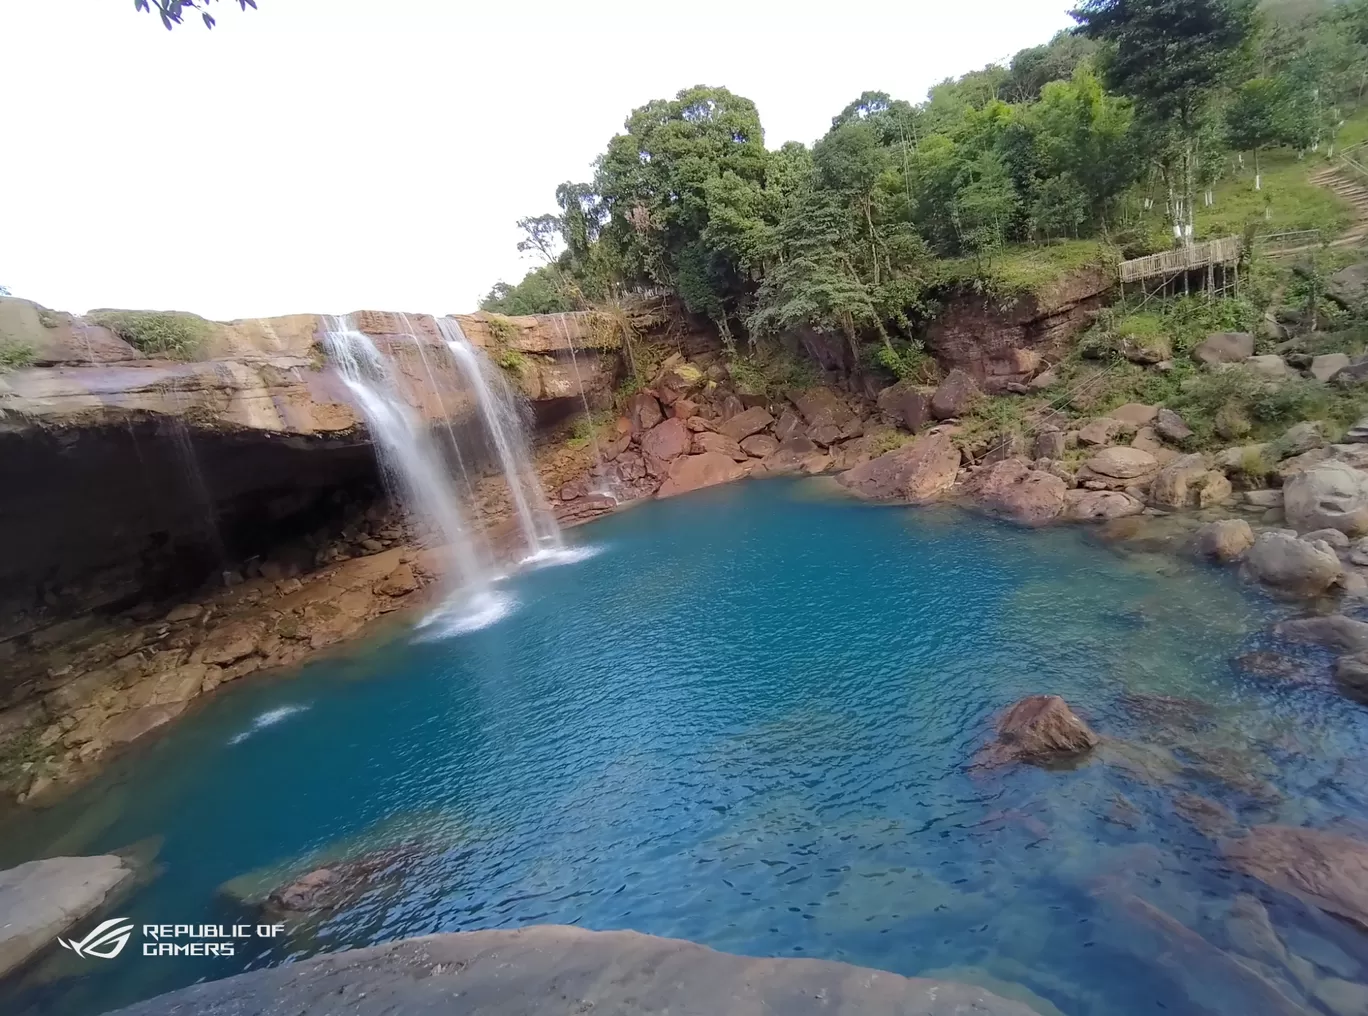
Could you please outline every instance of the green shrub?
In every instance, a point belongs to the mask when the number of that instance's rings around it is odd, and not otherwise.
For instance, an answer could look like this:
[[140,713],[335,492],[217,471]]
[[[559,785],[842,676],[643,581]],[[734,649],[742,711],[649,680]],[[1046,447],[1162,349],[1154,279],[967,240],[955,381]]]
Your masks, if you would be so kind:
[[909,381],[915,383],[931,383],[938,379],[939,373],[935,359],[927,352],[923,343],[914,340],[903,343],[891,344],[881,343],[875,346],[866,347],[865,356],[876,365],[890,372],[900,381]]
[[495,362],[504,370],[514,373],[521,374],[527,365],[527,360],[518,350],[503,348],[496,353]]
[[100,311],[89,315],[93,323],[109,328],[116,336],[146,355],[163,355],[179,359],[192,359],[212,332],[210,323],[197,315],[178,312],[121,311]]
[[518,326],[506,317],[495,314],[488,314],[486,320],[492,336],[498,344],[506,344],[517,338],[519,333]]
[[33,347],[29,344],[13,340],[0,341],[0,373],[32,365],[36,357]]

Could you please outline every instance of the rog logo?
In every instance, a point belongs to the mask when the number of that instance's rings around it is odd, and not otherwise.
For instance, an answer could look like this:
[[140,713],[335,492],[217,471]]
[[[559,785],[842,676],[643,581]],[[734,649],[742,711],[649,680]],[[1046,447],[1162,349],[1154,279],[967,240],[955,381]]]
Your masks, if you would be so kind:
[[125,918],[112,918],[101,923],[83,938],[79,940],[67,940],[59,937],[57,941],[62,947],[70,950],[78,956],[112,959],[120,953],[127,943],[134,929],[134,925]]

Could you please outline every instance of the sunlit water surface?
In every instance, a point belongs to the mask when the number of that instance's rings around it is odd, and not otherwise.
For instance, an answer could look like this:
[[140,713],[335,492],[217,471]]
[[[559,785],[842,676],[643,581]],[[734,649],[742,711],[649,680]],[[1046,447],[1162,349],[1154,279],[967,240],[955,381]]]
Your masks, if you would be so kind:
[[[598,551],[562,567],[527,569],[500,584],[509,612],[483,629],[434,638],[433,625],[357,646],[286,677],[248,679],[218,694],[60,805],[3,829],[0,865],[42,856],[157,847],[154,877],[116,911],[141,924],[257,921],[257,911],[221,887],[247,894],[324,862],[389,849],[393,862],[358,900],[319,920],[290,920],[287,939],[250,945],[235,959],[149,959],[130,951],[110,962],[57,953],[0,989],[0,1012],[83,1016],[189,983],[327,950],[425,933],[551,922],[677,936],[743,954],[832,958],[909,974],[936,973],[1022,993],[1044,1014],[1251,1013],[1233,996],[1193,1002],[1193,981],[1150,928],[1127,924],[1126,894],[1137,894],[1227,949],[1229,901],[1240,891],[1261,895],[1285,934],[1338,965],[1340,978],[1368,980],[1368,951],[1357,938],[1224,868],[1214,844],[1173,809],[1180,794],[1199,794],[1229,807],[1242,823],[1353,824],[1368,816],[1365,712],[1322,685],[1262,684],[1231,667],[1232,656],[1271,644],[1259,632],[1284,609],[1255,596],[1228,573],[1117,553],[1080,528],[1028,532],[955,511],[859,506],[810,481],[768,481],[730,487],[633,509],[576,532],[571,543]],[[1093,763],[1069,770],[971,768],[1000,708],[1033,692],[1061,693],[1113,743]],[[1327,660],[1301,652],[1323,675]]]

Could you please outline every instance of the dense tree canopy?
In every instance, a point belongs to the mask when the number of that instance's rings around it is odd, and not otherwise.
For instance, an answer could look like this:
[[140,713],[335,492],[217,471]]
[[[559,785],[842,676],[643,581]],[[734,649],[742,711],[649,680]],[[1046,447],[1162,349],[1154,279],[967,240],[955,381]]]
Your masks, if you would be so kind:
[[[1178,243],[1193,237],[1196,195],[1233,163],[1233,151],[1254,154],[1279,145],[1307,149],[1333,139],[1347,107],[1361,102],[1368,82],[1368,0],[1339,4],[1259,14],[1250,0],[1083,0],[1073,13],[1080,27],[995,65],[940,83],[916,104],[873,89],[856,97],[833,117],[829,131],[810,147],[793,141],[768,151],[755,105],[724,88],[698,86],[635,109],[595,165],[593,179],[556,188],[556,211],[521,219],[519,248],[543,263],[516,286],[497,285],[482,306],[511,313],[584,307],[635,290],[668,290],[688,309],[711,318],[730,342],[809,328],[845,337],[854,350],[871,339],[886,362],[897,360],[946,280],[992,285],[1005,251],[1124,232],[1152,249],[1160,214]],[[1156,184],[1167,190],[1169,200],[1147,213]]]

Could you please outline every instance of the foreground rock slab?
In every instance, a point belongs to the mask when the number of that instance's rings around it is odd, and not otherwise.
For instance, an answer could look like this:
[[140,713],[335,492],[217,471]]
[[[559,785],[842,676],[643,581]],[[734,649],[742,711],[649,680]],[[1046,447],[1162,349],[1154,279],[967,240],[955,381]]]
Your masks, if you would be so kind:
[[1312,829],[1287,826],[1266,825],[1253,827],[1246,836],[1222,842],[1222,851],[1235,867],[1275,888],[1297,896],[1368,931],[1368,843],[1343,835]]
[[662,1014],[677,1016],[764,1013],[804,1016],[808,1014],[859,1013],[874,1016],[1033,1016],[1029,1007],[968,985],[899,975],[827,961],[803,959],[759,959],[720,953],[696,944],[623,931],[595,932],[560,926],[537,926],[521,929],[430,935],[380,946],[322,955],[302,962],[190,986],[118,1011],[126,1016],[162,1016],[192,1012],[199,1016],[312,1016],[404,1014],[408,1016],[562,1016],[567,1013]]
[[948,490],[955,481],[960,461],[960,453],[946,433],[930,433],[918,438],[906,445],[843,473],[838,478],[838,482],[860,495],[869,498],[891,498],[902,497],[912,501],[928,500]]
[[100,907],[111,895],[133,877],[134,870],[128,861],[119,856],[102,855],[87,857],[56,857],[28,862],[0,873],[0,976],[16,968],[38,952],[52,945],[54,939]]

